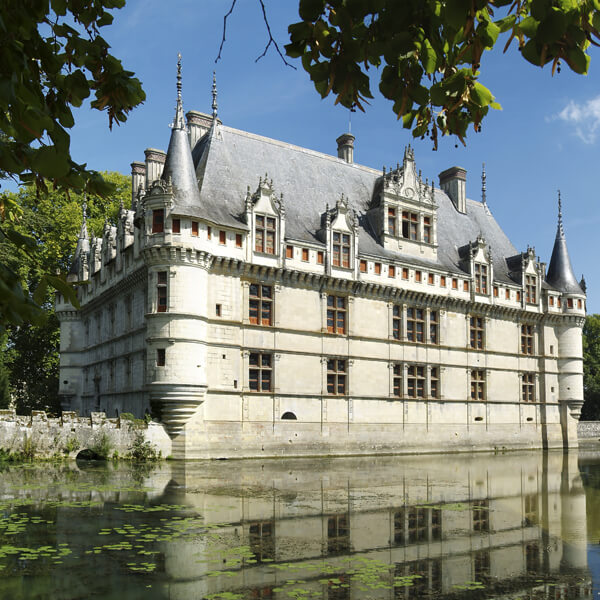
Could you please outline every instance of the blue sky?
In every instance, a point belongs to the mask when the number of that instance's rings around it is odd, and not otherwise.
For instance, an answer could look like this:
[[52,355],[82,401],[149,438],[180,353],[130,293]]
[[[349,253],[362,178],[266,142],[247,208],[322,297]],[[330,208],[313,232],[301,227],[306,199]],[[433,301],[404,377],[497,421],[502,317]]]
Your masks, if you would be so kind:
[[[556,229],[557,189],[561,188],[566,235],[576,277],[584,273],[588,284],[588,312],[600,312],[600,283],[597,254],[600,220],[596,178],[600,169],[600,52],[593,48],[590,75],[583,77],[571,73],[566,65],[552,78],[549,67],[542,70],[525,62],[514,47],[505,54],[497,52],[483,60],[481,81],[490,88],[504,109],[488,116],[479,135],[470,132],[465,149],[450,138],[442,140],[438,152],[433,152],[429,141],[413,141],[410,133],[401,127],[386,100],[377,96],[365,113],[352,114],[352,131],[355,136],[355,162],[378,168],[401,161],[405,144],[414,143],[417,166],[430,180],[453,164],[467,168],[467,196],[480,199],[482,161],[486,163],[488,205],[519,251],[533,245],[542,261],[549,262]],[[331,97],[322,101],[298,63],[298,71],[286,67],[273,49],[255,64],[268,39],[257,0],[241,0],[228,22],[227,39],[219,64],[214,65],[222,34],[223,19],[231,0],[173,0],[128,0],[126,8],[115,12],[115,24],[103,31],[116,56],[143,81],[147,102],[132,113],[127,123],[109,132],[105,115],[85,108],[78,110],[72,141],[73,157],[95,169],[129,172],[132,160],[143,160],[145,147],[167,148],[175,101],[175,70],[178,51],[183,55],[183,108],[210,112],[212,71],[217,71],[219,116],[227,125],[331,154],[336,152],[335,138],[348,129],[348,110],[334,106]],[[265,0],[273,34],[282,47],[287,41],[287,24],[297,21],[297,1]]]

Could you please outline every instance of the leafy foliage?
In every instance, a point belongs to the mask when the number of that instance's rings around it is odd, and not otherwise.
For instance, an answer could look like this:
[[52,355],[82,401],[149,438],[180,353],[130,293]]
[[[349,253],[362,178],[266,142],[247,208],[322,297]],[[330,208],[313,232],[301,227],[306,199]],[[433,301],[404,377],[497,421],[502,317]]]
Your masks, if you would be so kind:
[[9,383],[9,374],[7,368],[2,364],[0,364],[0,409],[8,409],[11,404],[11,397]]
[[564,62],[576,73],[587,74],[590,58],[585,50],[600,39],[600,2],[596,0],[401,0],[299,0],[300,22],[289,26],[291,43],[286,46],[288,56],[300,59],[322,98],[334,93],[337,102],[346,107],[364,109],[364,105],[372,97],[369,70],[376,67],[381,94],[393,102],[392,110],[415,137],[429,136],[437,149],[438,135],[456,135],[464,144],[469,124],[477,131],[490,108],[500,109],[491,91],[479,82],[479,69],[483,53],[492,50],[502,38],[505,52],[514,40],[526,61],[541,67],[552,62],[552,74]]
[[[9,177],[18,182],[33,185],[42,202],[51,189],[60,194],[86,189],[90,194],[106,197],[114,191],[114,187],[97,172],[71,160],[69,130],[74,124],[72,108],[81,106],[91,95],[91,108],[107,111],[109,127],[125,121],[130,110],[146,99],[140,83],[109,51],[110,47],[100,34],[100,29],[113,21],[111,10],[124,6],[126,0],[98,0],[92,3],[74,0],[5,0],[0,3],[0,38],[2,45],[0,56],[0,180]],[[39,323],[42,317],[40,307],[20,285],[21,279],[16,271],[0,260],[0,327],[8,323],[19,325],[25,321]],[[0,197],[0,242],[12,244],[25,255],[36,256],[38,240],[11,227],[24,216],[13,194],[2,193]],[[49,285],[74,298],[72,288],[52,272],[44,271],[39,283],[45,287]]]
[[[45,410],[51,413],[59,413],[58,376],[59,324],[53,309],[53,294],[47,286],[40,285],[47,273],[67,272],[82,223],[82,209],[83,195],[73,192],[68,196],[55,190],[38,198],[34,186],[28,186],[16,194],[6,194],[18,208],[22,217],[17,221],[5,223],[4,231],[11,234],[27,236],[35,240],[35,253],[25,253],[7,238],[0,238],[0,264],[7,266],[17,279],[26,297],[35,289],[38,303],[46,312],[46,317],[35,322],[9,326],[4,336],[0,336],[0,354],[8,372],[18,414],[28,414],[33,410]],[[102,173],[103,177],[115,190],[114,197],[110,201],[94,195],[87,198],[88,214],[88,229],[97,235],[101,234],[105,218],[115,219],[121,202],[128,200],[130,192],[130,178],[117,173]]]
[[582,420],[600,420],[600,314],[587,315],[583,331],[584,380],[584,404],[582,410]]

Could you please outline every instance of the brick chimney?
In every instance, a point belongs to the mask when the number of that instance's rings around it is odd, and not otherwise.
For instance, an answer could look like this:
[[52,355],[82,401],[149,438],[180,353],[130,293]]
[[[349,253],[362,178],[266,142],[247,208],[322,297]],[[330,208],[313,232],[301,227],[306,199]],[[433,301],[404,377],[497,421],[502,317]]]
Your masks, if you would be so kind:
[[457,210],[466,215],[466,171],[463,167],[453,166],[439,174],[439,181],[440,187],[451,199]]

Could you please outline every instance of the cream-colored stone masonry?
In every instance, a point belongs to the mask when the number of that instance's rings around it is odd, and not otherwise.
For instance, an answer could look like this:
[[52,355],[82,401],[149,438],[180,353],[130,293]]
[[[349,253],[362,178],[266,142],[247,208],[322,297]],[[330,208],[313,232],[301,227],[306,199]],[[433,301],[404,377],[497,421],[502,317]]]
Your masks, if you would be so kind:
[[[521,286],[489,284],[487,294],[475,294],[473,278],[399,264],[386,264],[354,254],[351,270],[319,264],[318,250],[280,238],[275,256],[253,253],[253,232],[229,230],[199,219],[180,217],[180,234],[172,233],[172,215],[166,214],[164,233],[151,233],[152,213],[149,205],[143,227],[119,252],[121,260],[108,259],[90,267],[89,283],[82,288],[80,312],[58,301],[61,318],[61,390],[70,408],[81,411],[104,410],[110,415],[124,411],[140,415],[152,405],[172,432],[175,456],[198,457],[410,452],[576,445],[577,402],[582,398],[581,328],[585,311],[582,298],[541,291],[537,304],[526,304]],[[270,324],[251,323],[249,296],[252,284],[267,285],[272,295]],[[269,391],[250,390],[250,362],[257,353],[269,356],[272,380]],[[345,305],[345,332],[328,333],[327,296],[342,298]],[[340,394],[329,394],[327,381],[329,359],[344,360],[345,387]],[[423,342],[409,342],[408,321],[410,309],[423,310]],[[471,347],[471,317],[482,318],[483,349]],[[412,393],[409,369],[422,367],[423,395]],[[523,374],[533,375],[531,401],[524,401]],[[531,353],[523,353],[523,326],[530,327]],[[166,289],[166,312],[157,312],[160,286]],[[482,386],[473,393],[474,379],[479,378]]]

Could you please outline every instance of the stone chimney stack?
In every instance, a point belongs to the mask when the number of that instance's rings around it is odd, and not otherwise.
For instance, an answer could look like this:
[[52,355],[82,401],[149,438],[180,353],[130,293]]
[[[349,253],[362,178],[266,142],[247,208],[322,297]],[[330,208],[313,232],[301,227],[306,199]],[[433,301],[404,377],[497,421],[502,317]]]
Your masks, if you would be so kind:
[[213,121],[213,116],[197,111],[192,110],[185,113],[188,129],[188,135],[192,151],[199,140],[208,132],[212,125]]
[[345,133],[338,137],[336,141],[337,143],[337,147],[338,157],[344,160],[348,163],[353,163],[353,153],[354,143],[355,137],[350,133]]
[[453,166],[439,174],[439,178],[440,188],[448,194],[456,208],[461,213],[466,214],[466,171],[463,167]]
[[147,148],[144,152],[146,158],[145,162],[146,174],[146,187],[150,186],[156,180],[160,179],[165,161],[166,157],[166,153],[164,151],[151,148]]
[[140,184],[145,188],[146,168],[145,163],[136,161],[136,162],[131,163],[132,192],[132,206],[134,206],[137,196],[138,191]]

